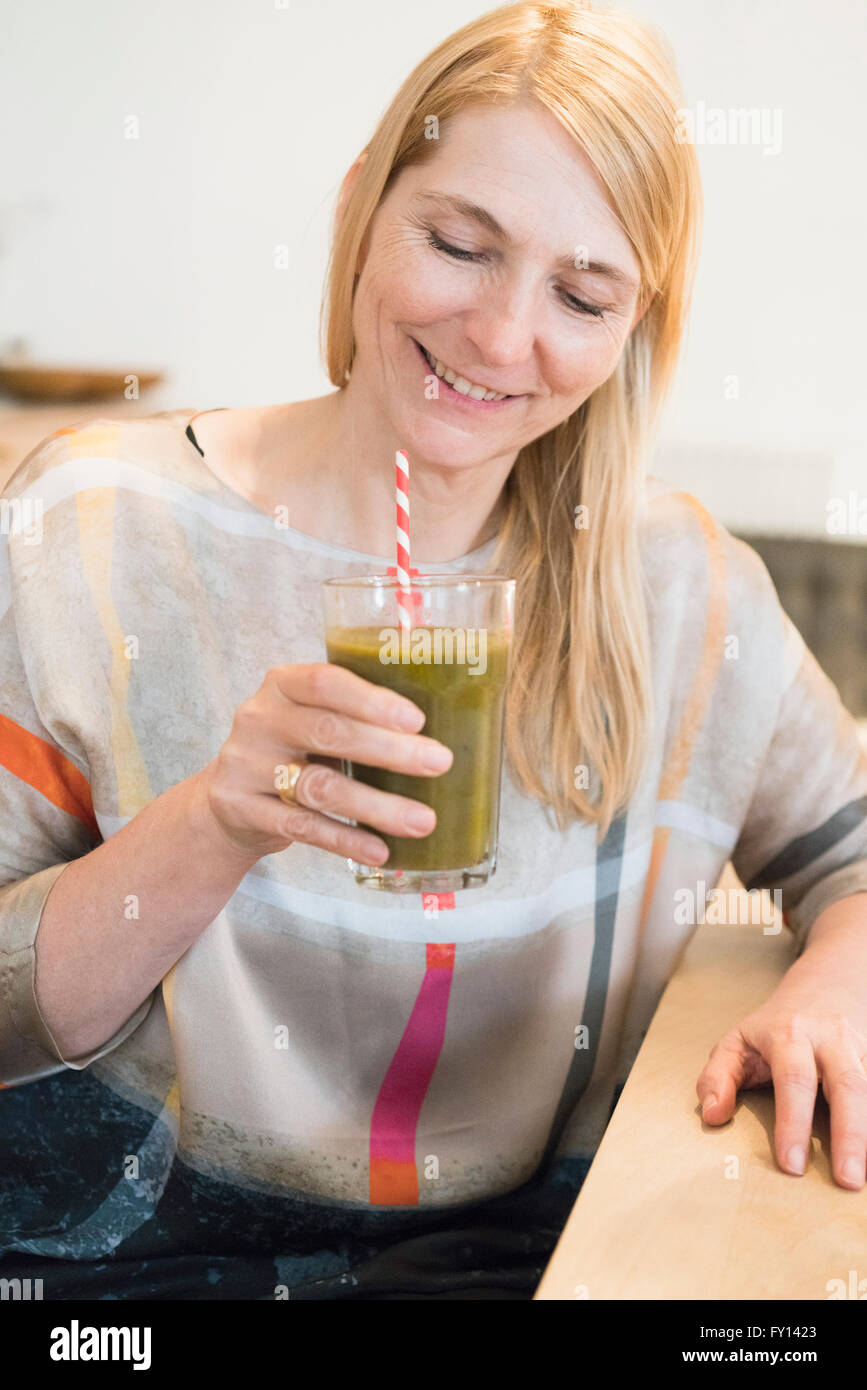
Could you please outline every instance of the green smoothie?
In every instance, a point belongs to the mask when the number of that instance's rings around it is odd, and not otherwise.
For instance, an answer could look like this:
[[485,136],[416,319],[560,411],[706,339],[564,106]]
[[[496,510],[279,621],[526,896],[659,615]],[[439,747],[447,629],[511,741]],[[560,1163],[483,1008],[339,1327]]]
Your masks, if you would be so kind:
[[446,773],[430,776],[414,776],[348,762],[345,771],[368,786],[423,802],[435,811],[438,823],[429,835],[418,838],[389,835],[376,827],[364,826],[387,844],[390,856],[383,867],[390,870],[441,870],[469,868],[481,863],[495,845],[499,810],[503,723],[509,652],[507,633],[485,630],[485,664],[454,661],[384,662],[379,658],[384,646],[378,626],[344,628],[332,627],[326,631],[327,659],[375,684],[385,686],[412,700],[427,716],[420,733],[439,741],[453,751],[454,761]]

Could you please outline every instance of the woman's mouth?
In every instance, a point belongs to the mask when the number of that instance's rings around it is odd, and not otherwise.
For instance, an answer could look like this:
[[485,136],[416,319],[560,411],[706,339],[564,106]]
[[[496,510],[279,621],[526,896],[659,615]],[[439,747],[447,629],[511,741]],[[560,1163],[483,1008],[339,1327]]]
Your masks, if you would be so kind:
[[[489,411],[502,408],[523,397],[515,395],[504,395],[490,399],[477,398],[477,394],[485,388],[476,386],[465,378],[457,376],[441,362],[437,361],[417,340],[412,339],[426,368],[426,375],[433,374],[437,376],[438,396],[466,408]],[[448,380],[447,376],[454,377],[454,382]],[[476,394],[469,394],[471,390]]]

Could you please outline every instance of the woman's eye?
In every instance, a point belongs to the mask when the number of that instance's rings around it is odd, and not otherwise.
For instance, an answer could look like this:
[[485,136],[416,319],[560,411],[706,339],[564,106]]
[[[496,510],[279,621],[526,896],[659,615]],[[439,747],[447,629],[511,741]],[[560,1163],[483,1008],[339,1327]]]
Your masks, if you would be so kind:
[[432,232],[428,234],[428,241],[434,248],[457,259],[466,260],[476,260],[482,257],[484,253],[476,252],[472,252],[465,249],[456,247],[444,241],[435,233]]
[[[484,259],[484,253],[471,251],[457,247],[445,241],[434,232],[430,231],[427,238],[430,245],[435,249],[448,255],[458,260],[467,261],[478,261]],[[601,319],[604,315],[604,310],[597,306],[591,305],[564,290],[563,297],[568,308],[575,312]]]
[[597,306],[591,305],[583,301],[568,293],[563,292],[566,301],[575,311],[587,314],[593,317],[600,318],[604,317],[604,310]]

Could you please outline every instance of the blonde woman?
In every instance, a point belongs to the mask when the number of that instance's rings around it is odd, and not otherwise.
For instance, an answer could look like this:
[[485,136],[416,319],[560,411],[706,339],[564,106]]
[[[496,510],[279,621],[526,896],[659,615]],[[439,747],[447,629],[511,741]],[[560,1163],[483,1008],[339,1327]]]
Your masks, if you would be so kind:
[[[2,879],[4,1147],[3,1271],[44,1278],[44,1297],[529,1298],[580,1186],[665,983],[693,928],[677,897],[714,883],[730,857],[746,885],[780,889],[794,961],[774,995],[721,1039],[696,1083],[709,1123],[725,1121],[741,1086],[774,1084],[778,1164],[801,1173],[819,1080],[831,1105],[834,1181],[862,1186],[867,1142],[867,769],[851,718],[782,611],[763,563],[690,497],[646,476],[653,429],[677,359],[696,259],[700,196],[694,148],[677,137],[681,95],[664,42],[633,19],[576,5],[523,3],[487,13],[446,40],[409,75],[342,184],[323,317],[330,394],[255,409],[175,410],[127,423],[102,418],[47,438],[14,473],[6,497],[43,501],[42,543],[10,535],[2,624]],[[490,882],[436,905],[358,886],[344,861],[385,862],[381,836],[430,833],[424,806],[347,780],[339,759],[441,777],[453,754],[427,736],[411,703],[324,661],[318,586],[325,577],[381,572],[391,561],[395,448],[412,459],[414,563],[429,573],[500,572],[518,580],[498,868]],[[298,775],[291,796],[274,792],[274,767],[289,763]]]

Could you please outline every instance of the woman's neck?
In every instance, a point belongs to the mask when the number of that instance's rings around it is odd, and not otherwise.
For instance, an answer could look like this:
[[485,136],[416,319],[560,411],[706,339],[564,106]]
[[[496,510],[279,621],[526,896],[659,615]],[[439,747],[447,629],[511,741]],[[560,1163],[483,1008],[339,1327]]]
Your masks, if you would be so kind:
[[[366,554],[386,556],[395,552],[394,448],[385,442],[377,421],[353,398],[351,381],[347,388],[305,401],[265,408],[251,432],[248,458],[257,460],[253,477],[246,475],[247,496],[269,511],[282,502],[288,508],[288,524],[299,531]],[[497,533],[504,510],[502,490],[511,465],[506,461],[459,471],[432,467],[410,452],[410,510],[413,565],[446,562],[474,551]]]

